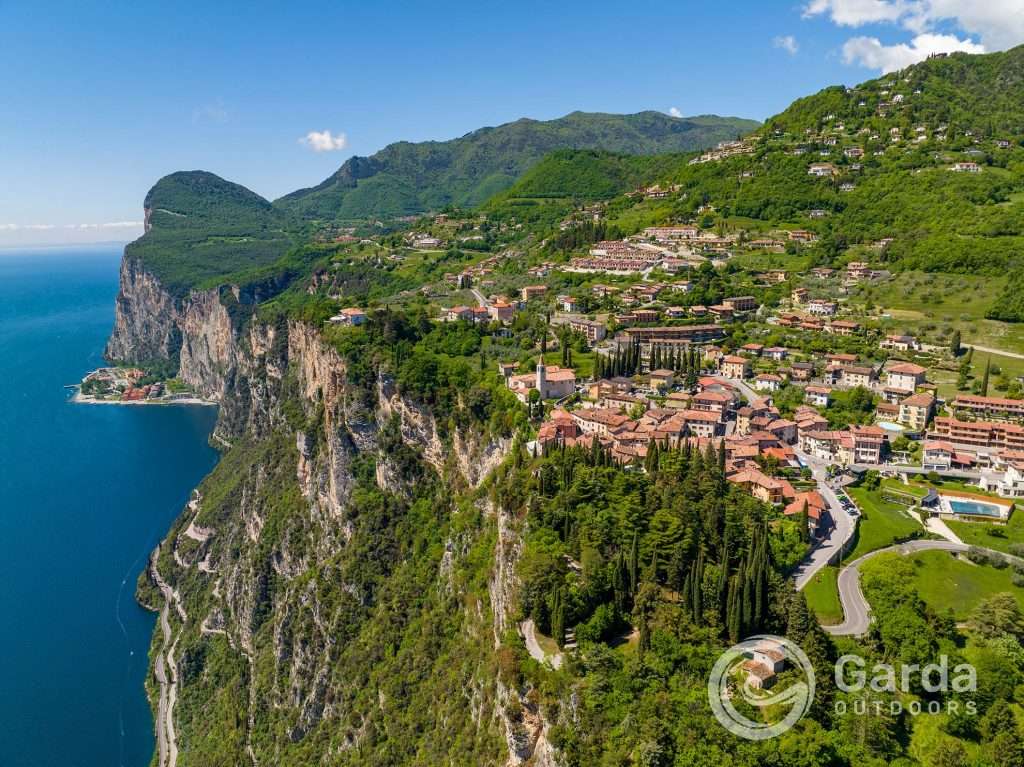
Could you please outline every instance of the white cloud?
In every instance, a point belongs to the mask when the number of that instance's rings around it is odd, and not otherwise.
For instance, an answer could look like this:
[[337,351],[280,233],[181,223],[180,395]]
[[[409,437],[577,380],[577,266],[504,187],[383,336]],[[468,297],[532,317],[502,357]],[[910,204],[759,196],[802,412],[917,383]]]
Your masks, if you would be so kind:
[[104,229],[116,229],[137,228],[142,229],[143,221],[117,221],[115,222],[72,224],[59,225],[53,224],[42,224],[38,223],[32,224],[4,223],[0,224],[0,231],[45,231],[58,229],[75,230]]
[[865,24],[885,22],[897,22],[906,11],[906,5],[914,5],[918,3],[906,3],[899,0],[892,2],[888,0],[811,0],[804,10],[804,17],[828,14],[833,22],[841,26],[860,26]]
[[843,45],[843,61],[848,64],[855,64],[872,69],[877,69],[884,73],[896,71],[927,58],[931,53],[961,51],[969,53],[985,53],[985,46],[966,40],[962,40],[953,35],[941,35],[925,33],[915,36],[909,44],[884,45],[875,37],[853,37]]
[[334,135],[328,130],[323,131],[311,131],[305,136],[299,139],[299,142],[305,145],[315,152],[324,152],[340,150],[345,148],[348,143],[346,134],[342,133]]
[[57,226],[52,224],[28,224],[6,223],[4,224],[0,224],[0,230],[7,231],[19,231],[23,230],[28,231],[34,231],[49,230],[57,228]]
[[676,118],[680,118],[683,116],[679,108],[675,107],[671,107],[668,112],[670,116]]
[[[1019,0],[810,0],[804,9],[804,17],[826,16],[836,25],[851,27],[882,23],[897,24],[918,35],[929,33],[936,35],[944,32],[946,37],[953,38],[949,33],[949,24],[972,37],[976,37],[985,50],[1002,50],[1024,42],[1024,4]],[[962,45],[968,41],[957,39]],[[964,50],[960,47],[947,50]]]
[[792,35],[776,36],[772,42],[774,47],[784,50],[791,55],[795,55],[799,49],[796,38]]

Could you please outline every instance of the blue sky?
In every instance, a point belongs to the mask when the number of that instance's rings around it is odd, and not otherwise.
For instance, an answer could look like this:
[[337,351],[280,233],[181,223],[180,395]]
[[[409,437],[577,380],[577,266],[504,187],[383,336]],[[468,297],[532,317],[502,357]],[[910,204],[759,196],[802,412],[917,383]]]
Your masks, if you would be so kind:
[[368,155],[395,140],[444,139],[525,116],[546,120],[576,110],[619,112],[678,109],[682,115],[713,113],[762,119],[785,108],[795,98],[834,83],[855,83],[940,49],[999,50],[1024,41],[1024,0],[970,0],[800,0],[775,3],[738,0],[728,4],[673,2],[391,2],[252,3],[60,2],[0,1],[0,246],[29,243],[132,239],[138,232],[142,199],[156,178],[178,169],[208,169],[270,198],[319,182],[352,154]]

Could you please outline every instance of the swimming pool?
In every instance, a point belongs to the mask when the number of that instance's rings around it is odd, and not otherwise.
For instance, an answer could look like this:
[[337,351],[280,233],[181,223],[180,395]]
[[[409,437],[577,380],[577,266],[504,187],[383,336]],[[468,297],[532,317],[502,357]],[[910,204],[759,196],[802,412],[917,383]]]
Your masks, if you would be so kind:
[[946,499],[952,512],[956,514],[1001,518],[1005,517],[1008,507],[997,504],[974,500],[955,499],[947,496]]

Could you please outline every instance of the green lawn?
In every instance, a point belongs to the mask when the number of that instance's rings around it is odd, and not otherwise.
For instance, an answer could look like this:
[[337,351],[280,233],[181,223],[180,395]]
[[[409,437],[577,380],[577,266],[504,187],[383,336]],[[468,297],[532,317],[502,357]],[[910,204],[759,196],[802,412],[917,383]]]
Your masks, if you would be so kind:
[[901,506],[883,500],[879,491],[868,491],[862,487],[847,488],[848,493],[862,511],[857,530],[854,536],[855,546],[843,561],[851,561],[864,554],[913,537],[915,532],[924,532],[921,524]]
[[803,591],[809,607],[814,613],[822,625],[830,625],[842,622],[844,615],[839,598],[837,585],[838,571],[836,567],[829,566],[822,569],[805,585]]
[[[916,567],[914,583],[917,592],[928,605],[939,612],[944,612],[951,608],[959,621],[965,619],[979,602],[995,593],[1004,592],[1012,593],[1024,609],[1024,589],[1014,586],[1011,580],[1012,568],[998,569],[988,566],[975,565],[969,562],[955,558],[951,553],[942,551],[924,551],[909,557]],[[863,565],[863,572],[882,572],[898,554],[886,554],[869,561]]]
[[[579,352],[573,349],[572,356],[573,368],[576,373],[577,379],[581,380],[591,377],[593,373],[595,352],[591,351],[585,352]],[[561,351],[548,352],[545,356],[545,362],[547,366],[561,366],[562,356]]]
[[941,479],[936,482],[921,483],[934,487],[938,490],[960,491],[966,493],[995,498],[1001,498],[998,494],[983,490],[977,486],[955,479]]
[[1024,513],[1018,510],[1011,515],[1006,525],[999,525],[983,522],[972,522],[949,520],[946,523],[954,533],[966,543],[1002,551],[1008,553],[1011,543],[1024,544]]

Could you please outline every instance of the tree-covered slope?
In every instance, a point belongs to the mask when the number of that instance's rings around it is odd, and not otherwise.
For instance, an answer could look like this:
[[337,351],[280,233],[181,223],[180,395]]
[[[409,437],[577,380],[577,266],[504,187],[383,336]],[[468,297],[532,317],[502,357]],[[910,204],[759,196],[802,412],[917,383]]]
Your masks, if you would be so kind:
[[589,148],[629,154],[651,154],[689,151],[704,148],[752,131],[758,124],[750,120],[705,116],[693,119],[675,118],[656,112],[620,115],[575,112],[550,122],[523,119],[493,128],[483,128],[451,141],[392,144],[369,158],[353,157],[320,185],[289,194],[274,203],[279,209],[309,218],[349,220],[380,216],[397,216],[439,209],[451,204],[471,208],[510,186],[531,166],[553,150],[568,148]]
[[586,201],[606,199],[627,192],[685,164],[686,158],[680,155],[638,155],[620,154],[599,150],[573,150],[569,149],[552,152],[528,170],[508,189],[493,198],[489,203],[507,199],[524,198],[568,198]]
[[[651,224],[698,220],[758,232],[798,228],[814,231],[820,239],[814,250],[823,262],[840,258],[851,246],[889,243],[877,256],[895,268],[931,271],[1004,273],[1024,266],[1024,51],[1024,46],[1004,53],[971,56],[962,54],[928,60],[902,71],[851,88],[831,87],[799,100],[738,145],[685,162],[671,157],[644,159],[644,166],[630,162],[629,171],[674,190],[667,198],[648,201],[623,196],[610,201],[605,212],[605,224],[627,235]],[[622,163],[555,157],[547,160],[486,207],[508,212],[522,222],[556,226],[562,217],[544,197],[560,193],[574,173],[579,177],[577,200],[605,199],[607,190],[626,187]]]
[[154,276],[173,294],[181,294],[189,288],[241,270],[269,264],[281,257],[292,243],[292,236],[286,229],[283,218],[267,200],[241,186],[204,171],[189,171],[170,174],[157,182],[145,197],[146,234],[126,247],[126,256],[143,261],[146,270]]
[[955,54],[931,59],[851,88],[834,86],[796,101],[783,112],[765,121],[766,134],[776,129],[793,132],[819,129],[827,115],[833,115],[835,120],[880,127],[947,124],[950,132],[970,130],[977,135],[1020,134],[1024,124],[1024,45],[1008,51],[983,55]]

